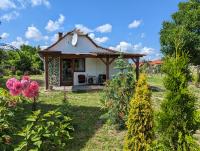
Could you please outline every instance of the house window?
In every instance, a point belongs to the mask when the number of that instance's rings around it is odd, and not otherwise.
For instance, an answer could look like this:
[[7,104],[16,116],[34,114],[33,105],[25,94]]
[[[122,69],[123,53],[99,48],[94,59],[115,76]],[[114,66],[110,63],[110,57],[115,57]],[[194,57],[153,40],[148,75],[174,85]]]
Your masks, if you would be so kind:
[[82,59],[75,59],[74,62],[74,71],[77,72],[85,72],[85,59],[84,58]]

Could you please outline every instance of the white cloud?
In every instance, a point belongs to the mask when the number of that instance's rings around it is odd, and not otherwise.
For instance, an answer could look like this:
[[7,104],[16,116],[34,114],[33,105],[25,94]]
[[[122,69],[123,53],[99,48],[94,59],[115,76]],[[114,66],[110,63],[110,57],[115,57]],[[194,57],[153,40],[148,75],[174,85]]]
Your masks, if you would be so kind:
[[9,37],[9,34],[5,32],[1,34],[0,37],[3,39],[5,39]]
[[95,34],[94,33],[90,33],[89,36],[91,38],[97,43],[99,44],[107,42],[109,39],[108,37],[95,37]]
[[33,25],[29,27],[28,28],[25,34],[25,37],[28,39],[41,40],[42,39],[42,35],[40,31],[34,26]]
[[132,44],[128,43],[124,41],[122,41],[115,47],[109,47],[112,49],[119,51],[125,52],[132,51],[133,47]]
[[47,36],[43,36],[43,38],[45,41],[49,40],[49,37]]
[[43,45],[45,46],[40,46],[41,50],[45,49],[49,46]]
[[16,8],[15,2],[14,4],[11,0],[0,0],[0,11],[1,9],[4,10],[11,8]]
[[138,28],[142,22],[142,20],[135,20],[127,26],[129,27],[127,28]]
[[0,17],[0,20],[9,22],[11,20],[16,19],[19,15],[19,13],[15,11],[12,11],[12,12],[5,14]]
[[116,46],[114,47],[109,47],[112,49],[119,51],[125,52],[140,53],[148,55],[152,54],[156,51],[155,50],[154,48],[144,46],[140,43],[136,44],[133,44],[123,41],[121,42]]
[[75,28],[78,29],[86,34],[86,33],[90,33],[94,30],[88,28],[88,27],[85,26],[81,24],[77,24],[76,23]]
[[144,54],[150,54],[154,53],[155,49],[153,48],[148,47],[144,47],[141,49],[141,53]]
[[50,7],[50,2],[47,0],[31,0],[31,4],[34,8],[34,6],[45,5],[46,7]]
[[50,38],[47,36],[43,36],[41,32],[38,30],[40,29],[38,29],[33,25],[28,27],[26,32],[25,33],[25,37],[28,39],[32,39],[37,41],[42,40],[47,40]]
[[51,42],[56,42],[58,39],[58,34],[54,34],[51,38]]
[[102,25],[96,28],[95,30],[98,32],[105,33],[113,31],[112,30],[112,25],[110,24],[106,24]]
[[61,13],[58,19],[58,20],[55,21],[49,20],[45,28],[47,31],[52,32],[57,30],[61,28],[60,26],[64,23],[65,18]]
[[21,48],[19,47],[24,44],[24,45],[28,45],[29,42],[24,40],[20,37],[17,37],[15,41],[11,42],[11,45],[17,48]]
[[146,34],[145,33],[141,33],[140,37],[143,38],[147,37],[146,36]]

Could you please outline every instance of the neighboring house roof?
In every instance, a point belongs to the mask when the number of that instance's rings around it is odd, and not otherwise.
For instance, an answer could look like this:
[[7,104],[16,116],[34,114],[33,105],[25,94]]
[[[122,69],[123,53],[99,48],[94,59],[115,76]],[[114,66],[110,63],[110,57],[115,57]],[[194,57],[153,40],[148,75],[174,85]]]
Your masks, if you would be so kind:
[[145,65],[143,64],[148,63],[150,65],[159,65],[163,64],[163,61],[161,60],[152,60],[154,61],[141,62],[140,61],[140,66]]
[[[89,35],[82,32],[79,30],[75,29],[67,33],[61,37],[54,43],[50,46],[40,51],[41,54],[56,53],[64,54],[85,55],[91,55],[95,56],[100,55],[111,55],[113,56],[121,54],[131,57],[132,56],[138,57],[142,57],[145,55],[143,54],[139,54],[127,53],[121,52],[107,48],[100,46],[93,41],[89,36]],[[71,41],[74,33],[77,33],[78,37],[78,41],[76,46],[72,46]]]
[[156,60],[152,61],[149,61],[149,64],[152,65],[158,65],[163,64],[163,61],[161,60]]

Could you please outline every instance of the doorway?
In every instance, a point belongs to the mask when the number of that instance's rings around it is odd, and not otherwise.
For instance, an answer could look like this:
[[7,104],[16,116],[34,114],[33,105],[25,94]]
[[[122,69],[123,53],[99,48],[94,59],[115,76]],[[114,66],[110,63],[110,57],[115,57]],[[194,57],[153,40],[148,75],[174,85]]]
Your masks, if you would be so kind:
[[74,74],[72,73],[74,73],[73,64],[73,60],[71,59],[62,59],[61,65],[62,69],[61,81],[61,85],[65,86],[69,86],[73,85],[73,78]]

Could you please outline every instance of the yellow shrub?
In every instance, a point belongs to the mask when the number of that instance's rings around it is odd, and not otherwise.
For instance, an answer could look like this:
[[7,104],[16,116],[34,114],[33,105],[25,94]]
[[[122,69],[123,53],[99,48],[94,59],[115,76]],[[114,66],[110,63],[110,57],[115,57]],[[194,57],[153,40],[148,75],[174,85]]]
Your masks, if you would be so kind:
[[148,87],[146,80],[146,75],[142,74],[139,79],[137,85],[135,94],[134,98],[130,101],[130,107],[128,119],[127,123],[128,131],[125,139],[124,150],[125,151],[144,151],[149,150],[153,139],[153,112],[151,104],[151,93]]

